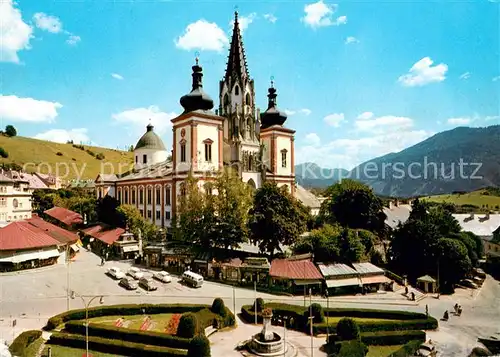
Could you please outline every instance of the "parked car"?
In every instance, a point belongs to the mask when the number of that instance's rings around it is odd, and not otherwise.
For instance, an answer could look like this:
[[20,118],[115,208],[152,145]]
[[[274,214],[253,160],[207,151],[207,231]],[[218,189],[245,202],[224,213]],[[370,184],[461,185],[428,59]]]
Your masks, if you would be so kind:
[[144,277],[144,273],[138,268],[137,267],[133,267],[128,270],[127,275],[128,275],[137,280],[138,280]]
[[139,281],[139,285],[148,291],[152,291],[157,290],[158,287],[157,286],[152,278],[141,278]]
[[168,272],[162,271],[154,274],[153,273],[153,278],[162,282],[166,283],[170,283],[172,280],[171,276]]
[[483,280],[486,279],[486,274],[483,269],[478,268],[474,268],[473,270],[474,274],[483,279]]
[[435,346],[430,343],[423,343],[423,345],[422,343],[416,352],[415,352],[414,356],[431,357],[436,357],[437,355],[437,351],[435,347]]
[[125,277],[120,280],[119,285],[129,290],[136,290],[138,287],[138,285],[136,281],[132,278],[129,277]]
[[472,280],[468,279],[464,279],[460,281],[460,284],[468,288],[475,289],[479,288],[478,287],[477,284],[475,284]]
[[119,268],[115,267],[110,267],[106,272],[106,274],[117,280],[121,279],[125,277],[125,273],[120,270]]

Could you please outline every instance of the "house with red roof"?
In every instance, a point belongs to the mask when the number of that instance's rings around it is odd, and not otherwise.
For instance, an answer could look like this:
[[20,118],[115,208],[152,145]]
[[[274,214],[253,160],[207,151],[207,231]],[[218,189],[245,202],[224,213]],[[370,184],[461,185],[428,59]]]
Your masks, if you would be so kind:
[[75,229],[84,223],[84,220],[81,214],[68,209],[61,207],[55,206],[43,212],[44,216],[50,221],[68,229]]
[[122,228],[109,227],[103,224],[97,224],[97,225],[84,229],[81,231],[84,237],[90,244],[92,251],[101,256],[107,259],[111,257],[117,257],[121,259],[134,259],[141,249],[141,243],[135,238],[134,234]]
[[271,263],[269,274],[273,287],[278,287],[284,290],[292,293],[309,294],[310,289],[313,294],[321,291],[323,280],[323,276],[322,275],[314,263],[312,254],[303,254],[284,259],[274,259]]
[[0,229],[0,271],[9,271],[27,269],[50,265],[57,263],[61,256],[60,250],[61,242],[52,236],[46,231],[26,221],[16,221]]

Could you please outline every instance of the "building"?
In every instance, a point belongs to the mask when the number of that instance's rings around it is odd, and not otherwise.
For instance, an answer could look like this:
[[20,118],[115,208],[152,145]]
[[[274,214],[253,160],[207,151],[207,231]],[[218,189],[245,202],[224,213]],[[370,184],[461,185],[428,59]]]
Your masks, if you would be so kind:
[[31,202],[32,191],[29,185],[29,181],[18,174],[12,174],[12,172],[4,172],[3,169],[0,173],[0,227],[3,227],[7,225],[11,222],[18,221],[25,219],[31,218],[32,207]]
[[453,214],[453,216],[459,223],[463,231],[467,232],[471,232],[478,236],[483,240],[484,252],[486,256],[492,255],[493,256],[500,256],[500,245],[492,242],[495,233],[500,234],[500,214],[492,214],[488,213],[484,214],[476,214],[472,213],[470,214]]
[[243,180],[253,188],[259,188],[265,180],[275,182],[280,186],[287,186],[290,193],[295,194],[294,152],[294,131],[283,126],[288,116],[277,108],[277,91],[272,81],[268,93],[268,109],[261,113],[256,107],[254,82],[249,74],[237,14],[236,12],[227,65],[223,78],[219,84],[219,107],[214,111],[214,100],[203,90],[202,77],[202,68],[196,58],[196,63],[192,68],[192,91],[180,98],[180,103],[184,110],[182,114],[171,120],[173,125],[173,146],[171,151],[167,150],[162,140],[154,131],[154,127],[150,123],[134,149],[134,170],[119,176],[112,174],[99,174],[95,181],[97,197],[109,195],[118,199],[121,203],[135,205],[146,219],[160,227],[170,227],[172,218],[176,213],[180,195],[185,194],[185,181],[190,174],[198,180],[200,187],[215,179],[216,175],[225,167],[232,167]]
[[84,223],[84,220],[81,214],[68,209],[61,207],[55,206],[43,212],[43,213],[47,220],[51,221],[67,229],[75,229]]
[[284,259],[274,259],[271,263],[269,274],[273,289],[279,289],[293,293],[308,295],[310,290],[314,294],[319,293],[322,289],[323,276],[313,262],[311,254],[305,254]]
[[411,204],[402,204],[397,200],[389,202],[389,207],[384,207],[383,210],[386,216],[385,224],[391,228],[396,229],[399,224],[403,224],[409,219],[412,208]]

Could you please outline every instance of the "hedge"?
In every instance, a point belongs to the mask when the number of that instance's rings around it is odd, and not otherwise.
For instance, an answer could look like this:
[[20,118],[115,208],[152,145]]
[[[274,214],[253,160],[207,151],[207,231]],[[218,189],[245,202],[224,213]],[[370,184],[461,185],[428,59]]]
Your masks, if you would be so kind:
[[9,350],[13,355],[20,356],[24,356],[25,352],[25,349],[35,341],[42,336],[42,331],[38,330],[30,330],[22,332],[19,336],[17,336],[10,346]]
[[[383,346],[394,345],[400,345],[414,341],[418,341],[420,344],[426,340],[426,333],[423,331],[415,330],[413,331],[389,331],[369,332],[361,333],[360,337],[361,341],[367,345],[379,345]],[[339,337],[336,335],[329,335],[328,340],[328,344],[334,344],[340,341]]]
[[336,353],[336,357],[365,357],[368,352],[368,348],[362,341],[354,340],[346,341],[337,343],[335,347],[335,351],[339,351]]
[[[188,351],[166,347],[156,346],[132,342],[102,338],[91,336],[93,337],[89,337],[89,349],[99,352],[122,355],[148,357],[173,357],[186,356]],[[86,343],[85,336],[60,333],[53,333],[48,342],[50,344],[63,346],[81,349],[85,349]]]
[[[88,309],[88,317],[91,318],[105,316],[114,316],[118,315],[122,316],[133,315],[140,315],[145,314],[150,315],[164,313],[175,313],[198,312],[203,309],[209,308],[209,305],[187,304],[125,304],[121,305],[99,306]],[[81,320],[85,319],[85,309],[78,309],[65,312],[58,315],[54,316],[49,319],[45,329],[52,330],[68,321],[75,320]]]
[[[108,326],[101,324],[89,323],[88,332],[90,336],[102,337],[103,338],[120,340],[150,345],[154,345],[180,349],[188,349],[190,340],[191,339],[174,336],[159,332],[134,330],[121,327]],[[65,332],[72,334],[85,335],[85,321],[70,321],[65,324]]]
[[[420,320],[404,320],[382,321],[369,321],[357,322],[361,332],[391,331],[421,330],[433,330],[438,327],[438,323],[436,319],[430,316],[429,318]],[[336,331],[336,324],[332,324],[322,323],[320,324],[313,324],[313,334],[324,334],[328,332],[333,333]]]
[[422,341],[418,340],[414,340],[409,342],[404,345],[398,350],[389,356],[387,357],[402,357],[413,356],[420,346],[422,342]]

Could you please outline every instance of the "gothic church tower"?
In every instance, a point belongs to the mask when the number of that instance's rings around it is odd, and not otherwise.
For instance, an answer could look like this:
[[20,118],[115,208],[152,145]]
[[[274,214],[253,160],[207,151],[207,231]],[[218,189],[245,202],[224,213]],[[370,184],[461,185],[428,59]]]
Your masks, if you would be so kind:
[[260,147],[259,132],[260,124],[256,116],[254,82],[249,75],[238,19],[238,13],[235,12],[234,24],[226,70],[224,77],[220,82],[220,101],[218,114],[224,117],[224,145],[223,156],[225,165],[236,167],[243,181],[257,188],[261,187],[260,160]]

